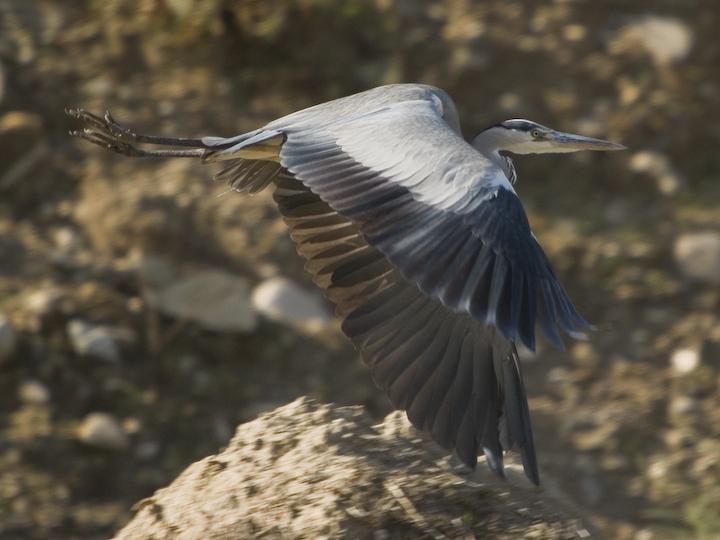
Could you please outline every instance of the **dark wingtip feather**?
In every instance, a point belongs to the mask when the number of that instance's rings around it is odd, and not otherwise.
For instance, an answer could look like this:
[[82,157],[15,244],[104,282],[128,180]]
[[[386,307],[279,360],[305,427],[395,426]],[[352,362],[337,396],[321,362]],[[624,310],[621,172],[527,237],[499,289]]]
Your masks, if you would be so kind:
[[517,350],[513,346],[508,357],[503,361],[505,388],[505,408],[510,434],[519,447],[526,476],[535,484],[539,484],[539,476],[529,409],[525,392]]
[[524,471],[526,476],[531,482],[537,486],[541,485],[540,484],[539,472],[536,464],[531,464],[529,459],[526,459],[526,450],[521,447],[521,455],[523,466]]

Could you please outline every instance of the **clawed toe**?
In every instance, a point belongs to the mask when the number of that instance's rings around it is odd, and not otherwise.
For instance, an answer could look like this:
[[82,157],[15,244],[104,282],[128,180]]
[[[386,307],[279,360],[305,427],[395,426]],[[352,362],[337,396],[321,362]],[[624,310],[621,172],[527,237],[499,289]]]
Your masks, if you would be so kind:
[[117,124],[107,112],[104,119],[98,116],[81,109],[70,109],[65,112],[71,116],[77,118],[90,125],[82,130],[70,131],[70,135],[81,138],[96,145],[106,148],[123,155],[130,156],[142,154],[142,152],[126,142],[122,140],[123,136],[133,135],[130,132]]
[[[207,150],[201,139],[168,138],[143,135],[139,135],[123,127],[116,122],[109,112],[102,117],[93,114],[82,109],[65,109],[67,114],[84,122],[88,126],[81,130],[70,131],[70,135],[78,137],[100,146],[129,157],[203,157]],[[139,144],[151,144],[167,146],[176,146],[191,147],[191,150],[182,149],[170,150],[141,150],[130,143]]]

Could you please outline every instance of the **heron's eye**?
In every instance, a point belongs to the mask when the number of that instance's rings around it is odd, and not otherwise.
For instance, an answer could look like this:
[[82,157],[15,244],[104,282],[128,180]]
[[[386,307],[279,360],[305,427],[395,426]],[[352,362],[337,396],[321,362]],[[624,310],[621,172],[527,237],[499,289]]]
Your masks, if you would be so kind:
[[536,139],[540,137],[541,133],[540,130],[536,129],[535,129],[531,131],[531,136]]

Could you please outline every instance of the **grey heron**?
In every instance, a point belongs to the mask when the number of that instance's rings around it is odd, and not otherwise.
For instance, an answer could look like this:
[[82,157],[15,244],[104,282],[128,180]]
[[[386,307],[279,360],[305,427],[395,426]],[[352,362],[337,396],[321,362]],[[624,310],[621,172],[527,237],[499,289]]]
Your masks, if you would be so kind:
[[[343,317],[342,328],[370,368],[376,385],[385,390],[394,408],[406,410],[409,420],[443,447],[453,450],[468,467],[475,468],[479,454],[484,454],[492,472],[504,477],[503,451],[518,447],[527,477],[535,484],[540,483],[529,412],[515,340],[534,350],[536,323],[550,342],[563,349],[558,329],[578,339],[591,327],[573,306],[533,233],[513,186],[517,177],[511,159],[500,152],[522,154],[624,149],[620,144],[559,132],[526,120],[510,120],[487,128],[468,143],[461,136],[457,110],[446,92],[426,85],[400,84],[380,87],[292,113],[251,132],[228,138],[181,139],[137,135],[119,126],[108,113],[104,119],[81,110],[67,111],[87,123],[87,129],[72,134],[130,157],[200,157],[204,163],[224,162],[227,166],[215,176],[238,191],[253,194],[274,183],[274,197],[308,270]],[[143,150],[134,145],[142,143],[180,147],[172,149]]]

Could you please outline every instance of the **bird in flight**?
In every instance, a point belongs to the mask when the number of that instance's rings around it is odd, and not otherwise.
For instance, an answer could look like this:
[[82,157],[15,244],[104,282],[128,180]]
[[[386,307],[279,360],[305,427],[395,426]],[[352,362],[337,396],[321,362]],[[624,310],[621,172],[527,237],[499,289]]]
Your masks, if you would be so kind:
[[[479,454],[484,454],[491,471],[504,477],[503,452],[515,447],[520,451],[525,473],[535,485],[540,481],[528,406],[515,342],[519,340],[534,351],[536,324],[555,347],[564,348],[558,330],[581,340],[592,327],[576,311],[533,233],[513,186],[517,177],[511,159],[500,152],[522,154],[624,149],[621,145],[597,139],[562,133],[526,120],[509,120],[484,129],[469,143],[461,135],[457,111],[450,97],[440,89],[416,83],[384,86],[301,110],[273,121],[259,129],[233,137],[169,138],[139,135],[119,126],[108,113],[102,118],[81,110],[66,111],[86,123],[86,129],[70,133],[129,157],[197,157],[206,163],[221,162],[227,166],[215,176],[237,191],[254,194],[273,183],[275,199],[306,266],[343,318],[342,331],[350,338],[395,408],[405,410],[413,426],[426,430],[441,447],[454,450],[461,461],[474,470]],[[146,143],[174,148],[144,150],[135,145]]]

